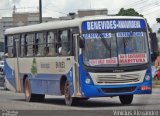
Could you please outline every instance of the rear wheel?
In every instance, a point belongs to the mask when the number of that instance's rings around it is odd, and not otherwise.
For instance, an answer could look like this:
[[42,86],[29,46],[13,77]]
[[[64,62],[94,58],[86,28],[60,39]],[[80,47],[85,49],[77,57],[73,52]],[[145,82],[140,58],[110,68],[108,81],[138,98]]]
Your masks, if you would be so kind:
[[75,105],[77,99],[72,97],[71,94],[70,90],[70,86],[69,81],[67,81],[65,82],[64,91],[65,101],[66,105],[70,106]]
[[119,98],[122,104],[131,104],[133,100],[133,95],[122,95],[120,96],[119,97]]
[[26,101],[31,102],[37,102],[44,101],[45,95],[41,94],[33,94],[31,90],[31,87],[30,82],[28,78],[25,79],[24,87],[25,97]]

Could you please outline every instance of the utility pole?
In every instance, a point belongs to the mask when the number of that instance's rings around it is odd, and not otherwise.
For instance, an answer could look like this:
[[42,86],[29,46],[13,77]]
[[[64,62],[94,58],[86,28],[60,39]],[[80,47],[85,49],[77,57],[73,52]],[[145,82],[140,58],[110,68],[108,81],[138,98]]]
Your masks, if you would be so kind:
[[39,0],[39,22],[42,23],[42,2],[43,1]]

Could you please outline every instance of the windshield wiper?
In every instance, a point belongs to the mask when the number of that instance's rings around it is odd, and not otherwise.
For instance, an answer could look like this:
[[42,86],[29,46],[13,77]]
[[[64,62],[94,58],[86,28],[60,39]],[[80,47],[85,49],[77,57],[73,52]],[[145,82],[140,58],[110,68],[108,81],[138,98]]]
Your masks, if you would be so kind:
[[96,32],[100,35],[102,43],[104,44],[105,48],[109,50],[110,52],[110,59],[111,57],[111,40],[110,43],[110,47],[107,41],[105,39],[102,33],[98,31]]

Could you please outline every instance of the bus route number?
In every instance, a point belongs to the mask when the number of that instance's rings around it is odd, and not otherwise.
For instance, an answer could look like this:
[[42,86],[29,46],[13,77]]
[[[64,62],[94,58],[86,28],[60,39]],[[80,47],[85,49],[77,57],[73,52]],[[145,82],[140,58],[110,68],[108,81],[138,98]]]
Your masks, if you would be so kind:
[[59,68],[65,68],[65,62],[56,62],[56,66],[57,70]]

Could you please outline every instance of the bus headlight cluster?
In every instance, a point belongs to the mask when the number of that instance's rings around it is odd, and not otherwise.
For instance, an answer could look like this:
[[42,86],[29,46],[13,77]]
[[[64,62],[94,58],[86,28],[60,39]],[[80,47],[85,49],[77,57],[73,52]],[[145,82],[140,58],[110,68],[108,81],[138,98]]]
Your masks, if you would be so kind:
[[86,84],[90,84],[91,83],[91,79],[87,78],[86,77],[85,82]]
[[150,76],[148,75],[146,75],[145,78],[146,81],[149,81],[150,80]]

